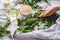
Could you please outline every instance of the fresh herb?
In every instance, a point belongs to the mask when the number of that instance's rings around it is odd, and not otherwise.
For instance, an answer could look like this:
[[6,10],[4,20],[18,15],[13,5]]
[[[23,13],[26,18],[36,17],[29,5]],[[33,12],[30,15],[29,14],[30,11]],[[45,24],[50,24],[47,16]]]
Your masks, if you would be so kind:
[[30,5],[32,8],[36,9],[40,7],[42,6],[37,5],[37,2],[41,0],[24,0],[24,4]]
[[4,26],[6,29],[10,24],[10,20],[7,20],[7,21]]
[[[24,0],[24,4],[30,5],[32,8],[36,9],[40,7],[43,8],[36,3],[42,1],[42,0]],[[46,0],[44,0],[47,4],[49,2]]]
[[53,15],[48,17],[42,18],[40,18],[39,27],[39,29],[46,29],[50,27],[51,26],[56,23],[56,20],[59,16],[55,14],[53,14]]
[[9,27],[10,21],[11,20],[7,20],[7,21],[4,26],[1,26],[0,24],[0,37],[6,36],[4,35],[10,36],[10,31],[7,30],[8,25]]
[[19,28],[17,30],[23,33],[29,32],[33,31],[36,25],[38,26],[38,29],[36,30],[46,29],[50,27],[51,26],[56,23],[56,18],[57,20],[58,16],[54,14],[52,16],[48,17],[44,17],[42,18],[40,17],[41,13],[34,13],[34,15],[30,14],[28,18],[24,19],[19,19],[17,20]]

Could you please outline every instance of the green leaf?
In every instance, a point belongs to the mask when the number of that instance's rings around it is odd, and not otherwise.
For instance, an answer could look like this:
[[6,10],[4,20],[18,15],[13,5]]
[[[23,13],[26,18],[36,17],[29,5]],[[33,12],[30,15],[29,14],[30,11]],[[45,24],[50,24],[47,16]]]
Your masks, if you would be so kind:
[[44,1],[48,3],[48,1],[46,0]]
[[7,21],[4,26],[5,27],[7,28],[10,24],[10,20],[7,20]]
[[10,36],[10,32],[8,31],[7,30],[8,25],[9,27],[10,21],[11,20],[7,20],[4,26],[1,26],[0,24],[0,37],[2,37],[6,35],[7,37],[9,33]]
[[22,19],[17,18],[19,19],[17,19],[18,25],[19,27],[22,23]]
[[[60,16],[58,16],[55,14],[51,15],[53,16],[47,17],[37,18],[42,14],[36,13],[32,14],[34,15],[30,15],[27,17],[29,18],[23,19],[18,20],[19,24],[18,32],[19,31],[23,33],[29,32],[33,31],[36,25],[38,26],[38,30],[50,28],[48,27],[52,26],[55,22],[56,24],[56,19]],[[42,10],[41,13],[43,12]]]

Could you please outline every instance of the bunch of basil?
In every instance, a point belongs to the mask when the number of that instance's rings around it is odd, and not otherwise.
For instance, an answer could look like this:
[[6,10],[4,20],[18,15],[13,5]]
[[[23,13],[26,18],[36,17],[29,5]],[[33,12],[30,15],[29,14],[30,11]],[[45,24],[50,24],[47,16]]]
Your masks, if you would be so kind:
[[22,33],[30,32],[34,30],[35,26],[38,26],[38,29],[36,30],[46,29],[50,27],[51,26],[56,23],[56,20],[59,16],[55,14],[51,15],[53,16],[47,17],[40,17],[41,15],[41,13],[34,13],[34,15],[30,14],[32,15],[29,15],[29,17],[25,19],[20,19],[20,18],[17,20],[19,28],[17,30]]

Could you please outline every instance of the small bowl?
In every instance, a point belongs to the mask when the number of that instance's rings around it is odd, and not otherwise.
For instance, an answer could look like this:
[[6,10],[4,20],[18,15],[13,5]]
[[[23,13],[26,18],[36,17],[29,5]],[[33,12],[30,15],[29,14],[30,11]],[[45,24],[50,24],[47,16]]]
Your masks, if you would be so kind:
[[32,10],[32,7],[28,5],[22,5],[20,9],[20,13],[23,15],[27,15],[31,14]]

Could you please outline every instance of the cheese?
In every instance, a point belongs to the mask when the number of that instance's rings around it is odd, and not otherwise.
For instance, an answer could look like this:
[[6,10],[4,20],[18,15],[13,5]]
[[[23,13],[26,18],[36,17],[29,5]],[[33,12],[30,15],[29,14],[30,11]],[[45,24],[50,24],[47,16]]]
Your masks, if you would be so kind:
[[22,5],[20,9],[20,13],[24,14],[22,15],[27,15],[31,13],[32,9],[31,6],[27,5]]

